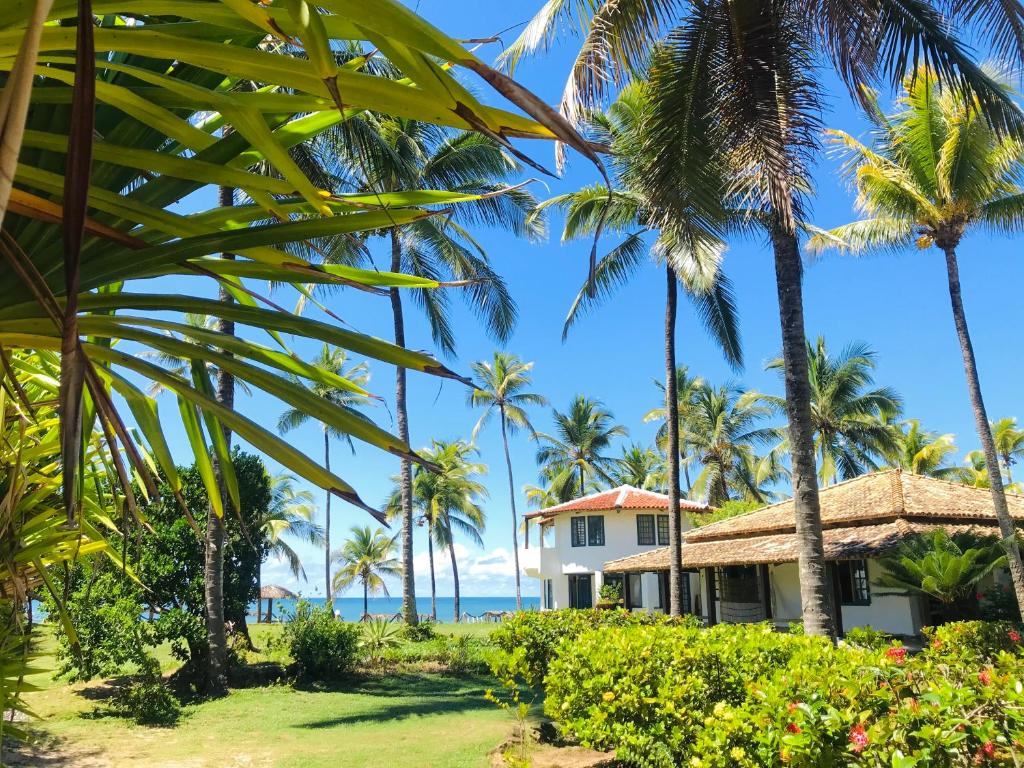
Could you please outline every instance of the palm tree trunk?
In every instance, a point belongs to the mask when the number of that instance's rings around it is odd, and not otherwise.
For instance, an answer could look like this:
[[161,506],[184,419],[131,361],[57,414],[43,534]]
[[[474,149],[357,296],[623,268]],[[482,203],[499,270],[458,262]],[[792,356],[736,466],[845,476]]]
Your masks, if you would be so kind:
[[1008,509],[996,448],[982,395],[976,361],[963,306],[955,245],[941,246],[946,258],[948,283],[953,315],[961,350],[969,394],[979,437],[988,468],[990,491],[1001,534],[1007,550],[1009,569],[1019,607],[1024,611],[1024,569],[1016,536],[1016,529]]
[[[324,535],[325,555],[325,595],[327,599],[327,604],[333,615],[334,607],[334,599],[331,572],[330,524],[331,518],[331,492],[327,490],[326,499]],[[330,472],[329,432],[325,426],[324,433],[325,469]]]
[[[204,591],[207,650],[205,689],[210,695],[221,695],[227,692],[227,646],[223,596],[224,582],[224,557],[225,531],[224,520],[213,511],[210,504],[207,511],[207,522],[204,545]],[[217,402],[232,410],[234,406],[234,378],[222,369],[218,369],[215,398]],[[219,463],[214,458],[214,468],[217,485],[221,490],[224,514],[227,515],[230,502],[221,474]],[[219,203],[223,208],[234,204],[234,189],[222,186],[219,190]],[[221,319],[218,323],[218,330],[223,333],[234,335],[234,321]],[[219,297],[222,302],[232,302],[231,296],[222,285],[219,290]],[[224,437],[229,447],[231,442],[231,431],[223,426]],[[234,259],[233,254],[222,254],[225,258]]]
[[[401,461],[400,474],[401,508],[402,512],[401,527],[403,613],[405,622],[411,625],[417,623],[413,561],[412,463],[404,457]],[[406,370],[399,366],[396,370],[396,415],[398,436],[406,445],[410,444],[406,395]],[[393,314],[395,342],[398,346],[405,347],[405,337],[403,311],[400,293],[397,288],[390,288],[390,296]],[[391,229],[392,262],[390,271],[398,273],[401,268],[401,246],[397,230]]]
[[679,439],[679,414],[676,369],[675,335],[677,308],[677,277],[671,266],[666,265],[667,290],[664,337],[665,349],[666,400],[668,437],[667,455],[669,459],[668,497],[670,562],[669,607],[671,616],[680,616],[682,612],[682,580],[684,576],[682,561],[682,523],[680,505]]
[[363,581],[364,601],[364,611],[363,615],[364,619],[369,616],[368,609],[368,584],[366,579],[364,577]]
[[578,466],[579,474],[579,497],[586,495],[585,490],[585,478],[584,469],[582,463]]
[[516,509],[513,472],[508,443],[505,409],[503,403],[500,407],[501,423],[501,428],[509,485],[511,510],[513,519],[512,537],[516,595],[516,611],[522,611],[521,587],[520,570],[518,552],[518,517]]
[[432,621],[437,622],[437,616],[436,590],[435,569],[432,529],[428,533],[428,552],[430,572],[431,596],[431,617]]
[[779,221],[774,221],[770,232],[774,255],[783,349],[785,391],[792,464],[792,478],[802,611],[805,630],[809,635],[834,636],[833,603],[829,588],[823,550],[823,542],[810,409],[810,391],[802,300],[802,269],[797,236]]
[[454,600],[453,610],[455,623],[459,623],[461,614],[460,607],[460,588],[456,557],[454,549],[454,541],[450,521],[446,516],[446,521],[448,537],[448,547],[451,561],[453,576]]

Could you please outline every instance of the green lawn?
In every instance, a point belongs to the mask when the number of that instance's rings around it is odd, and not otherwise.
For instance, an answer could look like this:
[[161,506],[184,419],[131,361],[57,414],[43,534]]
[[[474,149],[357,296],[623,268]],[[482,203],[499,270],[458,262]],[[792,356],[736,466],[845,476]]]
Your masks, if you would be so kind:
[[[43,720],[38,726],[42,748],[11,760],[13,766],[73,765],[183,768],[224,767],[352,766],[389,768],[407,766],[487,766],[487,753],[505,739],[512,727],[511,716],[483,698],[490,679],[427,673],[366,676],[327,691],[298,690],[283,684],[234,691],[224,699],[187,706],[178,726],[166,729],[142,727],[106,714],[102,696],[109,690],[104,683],[71,686],[41,675],[32,681],[46,688],[26,698]],[[438,626],[439,632],[486,634],[494,625]],[[258,646],[281,627],[253,626],[253,639]],[[160,655],[170,665],[170,656]]]

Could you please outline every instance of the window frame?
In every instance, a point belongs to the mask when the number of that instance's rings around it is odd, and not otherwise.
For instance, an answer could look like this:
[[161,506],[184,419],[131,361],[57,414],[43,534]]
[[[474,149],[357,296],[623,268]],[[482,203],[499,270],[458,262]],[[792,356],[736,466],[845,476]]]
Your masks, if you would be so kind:
[[[643,608],[643,586],[642,573],[627,573],[625,581],[625,587],[629,592],[628,604],[630,609],[637,608]],[[637,601],[633,600],[633,586],[634,582],[638,585],[637,590]]]
[[[666,546],[670,544],[670,523],[668,514],[658,514],[656,517],[656,538],[658,546]],[[664,538],[661,536],[664,529]],[[664,528],[661,526],[664,522]]]
[[871,606],[871,593],[867,559],[860,558],[858,559],[837,561],[835,565],[839,588],[840,605],[845,606]]
[[[652,514],[636,514],[637,542],[637,546],[656,546],[656,516]],[[641,522],[649,523],[650,529],[650,541],[644,541],[642,537]]]
[[544,580],[544,590],[543,594],[544,602],[544,609],[553,610],[553,579],[549,578]]
[[[604,515],[587,515],[586,520],[587,546],[594,547],[604,547],[606,543],[604,520]],[[594,534],[598,532],[600,533],[599,541],[595,540],[596,538]]]
[[[586,516],[572,516],[570,519],[570,533],[571,547],[585,547],[587,540],[587,529]],[[582,523],[582,528],[578,527]]]

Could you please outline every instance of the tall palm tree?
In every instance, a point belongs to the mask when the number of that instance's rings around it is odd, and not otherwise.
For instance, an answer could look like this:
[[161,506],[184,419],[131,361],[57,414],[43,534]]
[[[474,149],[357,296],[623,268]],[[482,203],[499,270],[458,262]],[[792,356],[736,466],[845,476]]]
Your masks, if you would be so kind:
[[732,383],[716,387],[703,382],[696,390],[687,421],[687,430],[696,461],[700,463],[702,469],[694,481],[691,494],[694,498],[706,499],[709,505],[717,506],[730,499],[734,493],[741,498],[761,502],[768,500],[768,493],[763,487],[764,483],[775,479],[764,474],[771,463],[757,455],[757,447],[768,445],[778,437],[777,429],[760,425],[771,413],[770,407],[763,403],[763,395],[753,391],[745,391]]
[[495,412],[498,412],[507,470],[512,518],[512,546],[515,570],[516,610],[522,609],[520,572],[518,550],[518,535],[519,521],[516,509],[515,492],[512,463],[509,450],[508,435],[522,428],[535,432],[525,410],[529,406],[544,406],[548,400],[539,394],[523,391],[531,385],[530,371],[534,363],[523,363],[517,356],[502,352],[494,352],[493,361],[474,362],[473,369],[478,386],[468,393],[468,401],[471,406],[485,409],[471,433],[474,444],[480,431]]
[[[369,404],[371,400],[364,390],[370,379],[369,365],[365,362],[351,363],[345,350],[324,344],[311,365],[322,373],[327,375],[332,384],[314,384],[311,389],[315,395],[361,418],[366,418],[359,409]],[[331,513],[331,494],[328,490],[326,494],[325,515],[323,533],[325,553],[325,593],[329,605],[333,606],[334,593],[332,584],[330,535]],[[286,433],[306,423],[311,417],[301,408],[289,408],[278,419],[278,431]],[[332,437],[346,442],[354,453],[354,445],[349,434],[328,425],[322,424],[325,469],[330,470],[330,445]]]
[[[977,95],[985,112],[1019,133],[1024,125],[1024,117],[997,84],[973,62],[949,30],[963,30],[967,39],[989,44],[1008,60],[1020,61],[1024,53],[1017,4],[988,0],[968,3],[880,0],[766,2],[762,0],[635,0],[597,0],[593,2],[548,2],[503,55],[510,69],[525,55],[552,44],[561,28],[579,29],[585,36],[563,95],[561,111],[574,122],[625,82],[649,74],[655,108],[650,118],[651,165],[641,177],[649,199],[670,210],[680,187],[704,192],[685,204],[717,209],[723,194],[737,196],[751,219],[767,229],[774,258],[783,346],[803,618],[806,631],[813,635],[834,635],[833,609],[825,566],[807,380],[798,222],[805,218],[810,166],[818,149],[818,116],[822,112],[821,61],[829,61],[854,94],[871,81],[899,79],[907,62],[932,64],[945,79]],[[726,188],[694,180],[708,167],[707,156],[718,156],[735,169]]]
[[[520,172],[520,165],[497,141],[475,132],[455,132],[417,121],[370,115],[343,123],[344,133],[335,135],[329,150],[339,158],[343,186],[359,191],[444,189],[485,196],[444,217],[430,217],[382,232],[390,244],[390,270],[429,278],[455,280],[464,299],[498,343],[507,341],[515,324],[516,307],[501,277],[493,270],[487,255],[468,229],[473,226],[496,227],[527,238],[538,238],[544,234],[543,218],[529,215],[537,203],[529,192],[507,185]],[[403,612],[408,624],[416,621],[412,539],[412,468],[409,460],[401,460],[402,512]],[[427,316],[434,341],[445,353],[454,353],[455,337],[450,318],[450,298],[446,290],[414,290],[413,297]],[[396,418],[399,437],[409,444],[406,373],[403,368],[396,368]],[[399,288],[390,289],[395,341],[399,346],[406,346],[404,308]]]
[[[967,453],[965,457],[965,466],[957,468],[956,478],[961,482],[972,487],[992,490],[991,476],[984,452],[980,450],[975,450]],[[1003,482],[1005,492],[1021,494],[1022,490],[1020,483]]]
[[[705,383],[701,377],[691,377],[687,366],[677,366],[675,376],[675,398],[678,427],[679,459],[686,485],[686,494],[689,495],[692,489],[692,482],[690,476],[690,467],[694,460],[689,438],[687,423],[696,393]],[[669,440],[669,409],[665,404],[648,411],[643,418],[644,422],[658,421],[662,422],[656,434],[656,443],[664,452],[667,448]],[[667,387],[662,381],[655,381],[655,385],[662,393],[661,401],[667,403]]]
[[618,464],[612,471],[612,482],[616,485],[629,485],[634,487],[662,492],[666,485],[666,471],[667,463],[665,457],[652,448],[633,443],[629,446],[623,448],[621,457],[617,460]]
[[[589,132],[597,142],[610,147],[617,184],[613,191],[600,184],[548,200],[540,207],[555,206],[567,213],[562,239],[593,238],[606,228],[623,239],[595,264],[593,273],[578,293],[565,322],[563,338],[582,313],[587,312],[636,275],[642,266],[651,261],[664,272],[667,287],[664,326],[664,353],[666,376],[665,403],[670,416],[666,423],[666,454],[673,457],[679,455],[678,398],[675,390],[677,290],[679,283],[698,309],[698,313],[732,364],[739,365],[742,357],[730,284],[719,268],[725,248],[720,229],[729,215],[723,210],[710,211],[707,205],[687,205],[684,200],[701,196],[701,192],[679,184],[671,211],[660,207],[643,193],[642,178],[651,161],[646,129],[651,110],[646,88],[636,83],[626,87],[606,112],[590,112],[586,119]],[[670,565],[670,609],[674,616],[682,612],[682,522],[679,507],[680,487],[678,461],[668,465]],[[706,186],[713,169],[701,169],[701,173],[685,177],[687,181]]]
[[[876,128],[871,147],[838,130],[830,134],[849,153],[846,170],[858,190],[856,205],[863,219],[817,235],[810,244],[817,249],[833,247],[847,252],[937,248],[944,258],[949,295],[976,427],[987,468],[999,467],[999,453],[988,418],[962,298],[957,249],[966,233],[978,228],[1015,235],[1024,225],[1024,187],[1018,183],[1024,160],[1024,143],[1001,132],[987,120],[976,99],[965,103],[959,90],[944,88],[932,72],[923,68],[907,78],[896,114],[885,116],[869,93],[866,97],[867,113]],[[1024,607],[1024,570],[1013,521],[1009,513],[1000,471],[988,472],[991,495],[1002,536],[1007,543],[1011,576],[1019,605]]]
[[362,585],[364,602],[363,616],[368,615],[368,598],[371,593],[389,595],[385,578],[400,576],[401,566],[395,555],[397,536],[389,536],[383,528],[372,529],[368,526],[355,526],[350,529],[351,536],[334,555],[333,560],[339,567],[333,577],[333,589],[340,591],[346,590],[358,581]]
[[287,539],[300,540],[319,548],[326,545],[325,528],[314,522],[315,507],[313,494],[309,490],[296,488],[297,478],[286,472],[281,472],[270,477],[271,500],[266,515],[260,524],[261,533],[268,543],[268,553],[285,561],[296,579],[308,580],[300,558]]
[[[826,486],[835,483],[838,477],[848,479],[875,469],[884,456],[896,450],[898,437],[891,423],[902,411],[902,398],[890,387],[872,388],[876,353],[861,342],[850,344],[835,355],[829,354],[824,337],[819,336],[815,342],[806,345],[811,397],[811,421],[818,464],[818,480]],[[785,399],[766,395],[763,400],[780,412],[785,412]],[[766,364],[766,370],[784,371],[784,364],[780,358]]]
[[1024,454],[1024,430],[1017,427],[1017,419],[1013,416],[992,422],[991,427],[997,452],[1001,460],[1003,469],[1006,473],[1008,483],[1013,484],[1012,467]]
[[552,411],[556,434],[536,433],[540,445],[535,456],[543,478],[560,501],[566,501],[583,495],[612,481],[611,474],[616,465],[616,460],[606,454],[615,438],[628,435],[627,427],[614,423],[614,414],[604,409],[601,401],[578,395],[573,399],[567,412]]
[[888,452],[886,457],[890,465],[915,474],[943,479],[964,481],[966,476],[963,468],[949,465],[948,459],[957,452],[953,434],[939,434],[922,429],[918,419],[909,419],[899,426],[894,450]]

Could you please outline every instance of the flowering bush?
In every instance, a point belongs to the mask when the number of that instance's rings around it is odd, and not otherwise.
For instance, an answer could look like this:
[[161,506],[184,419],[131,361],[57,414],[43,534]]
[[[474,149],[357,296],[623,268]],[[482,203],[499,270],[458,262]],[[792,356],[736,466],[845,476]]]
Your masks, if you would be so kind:
[[1024,646],[1013,626],[976,622],[946,626],[931,633],[925,650],[914,655],[898,644],[879,647],[851,644],[837,647],[819,638],[776,633],[764,625],[720,625],[709,630],[667,626],[598,627],[559,647],[547,673],[545,711],[559,722],[565,734],[595,748],[616,750],[619,758],[632,765],[722,768],[737,766],[871,766],[897,768],[1020,764],[1024,757]]

